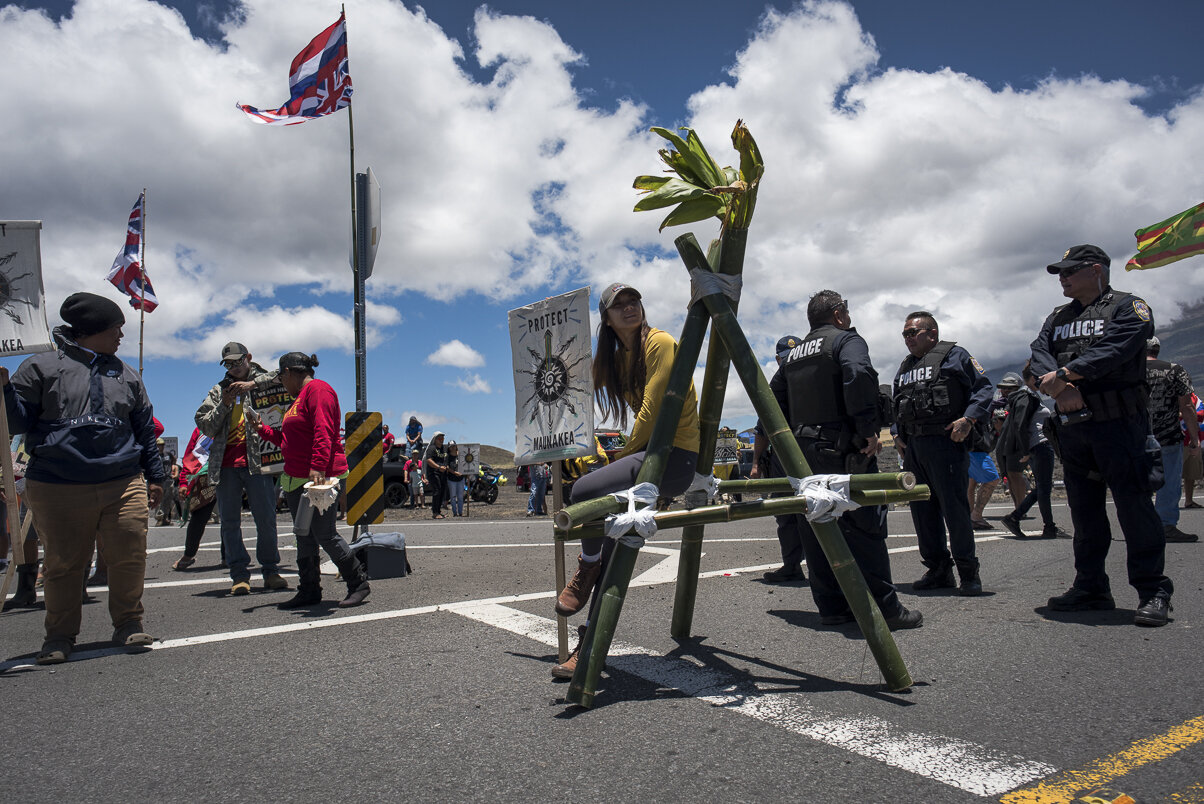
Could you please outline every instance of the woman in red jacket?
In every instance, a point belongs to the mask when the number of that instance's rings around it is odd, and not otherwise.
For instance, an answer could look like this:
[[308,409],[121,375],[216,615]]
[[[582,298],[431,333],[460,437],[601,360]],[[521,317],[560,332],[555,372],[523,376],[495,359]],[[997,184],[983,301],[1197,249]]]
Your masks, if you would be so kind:
[[279,431],[257,420],[259,436],[281,447],[285,464],[281,481],[289,509],[293,516],[298,548],[297,559],[300,578],[297,595],[278,606],[283,610],[321,603],[318,545],[322,547],[335,563],[348,587],[348,596],[337,605],[344,608],[362,604],[370,591],[367,575],[361,563],[338,533],[336,523],[337,506],[333,503],[323,511],[314,510],[310,527],[298,527],[297,518],[307,483],[322,484],[348,473],[346,457],[339,441],[340,409],[336,392],[330,385],[314,378],[314,369],[319,362],[316,356],[291,351],[279,359],[279,381],[295,400],[283,418]]

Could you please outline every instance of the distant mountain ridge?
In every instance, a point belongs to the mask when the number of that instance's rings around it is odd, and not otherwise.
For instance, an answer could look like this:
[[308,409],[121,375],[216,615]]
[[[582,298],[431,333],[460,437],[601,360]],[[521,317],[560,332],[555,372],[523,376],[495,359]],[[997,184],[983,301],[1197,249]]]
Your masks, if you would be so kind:
[[[1170,325],[1158,325],[1155,333],[1161,342],[1160,358],[1182,365],[1191,376],[1197,393],[1204,389],[1204,299],[1184,309],[1182,316]],[[1014,364],[1007,364],[987,369],[986,373],[991,380],[996,383],[1009,371],[1020,373],[1024,359]]]

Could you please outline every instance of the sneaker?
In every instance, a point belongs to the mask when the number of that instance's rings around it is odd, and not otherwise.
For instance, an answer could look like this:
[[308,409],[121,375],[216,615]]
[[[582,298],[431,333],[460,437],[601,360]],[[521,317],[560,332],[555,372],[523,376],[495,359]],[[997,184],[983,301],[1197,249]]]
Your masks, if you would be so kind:
[[840,613],[820,616],[820,624],[826,626],[837,626],[853,622],[855,621],[855,617],[850,610]]
[[1169,525],[1164,527],[1165,541],[1169,543],[1194,543],[1198,541],[1198,536],[1195,534],[1188,534],[1178,529],[1176,525]]
[[1165,625],[1168,621],[1168,615],[1171,608],[1168,598],[1158,594],[1143,602],[1136,612],[1134,620],[1136,625],[1155,627]]
[[265,591],[285,590],[289,588],[287,581],[276,572],[272,572],[264,575],[263,580],[263,586]]
[[142,621],[137,620],[131,620],[114,629],[112,640],[117,647],[130,647],[150,645],[153,641],[153,637],[143,631]]
[[935,568],[931,568],[919,579],[912,583],[913,590],[921,590],[943,588],[954,588],[956,584],[951,564],[942,564]]
[[40,665],[49,665],[63,663],[67,661],[74,647],[73,640],[63,637],[57,637],[45,640],[41,650],[36,657],[36,663]]
[[984,519],[981,518],[977,519],[972,519],[972,526],[974,530],[994,530],[995,528],[988,522]]
[[891,631],[910,629],[921,627],[923,623],[923,617],[920,612],[903,608],[900,613],[892,617],[886,618],[886,623]]
[[250,594],[251,589],[249,581],[244,579],[236,581],[232,584],[230,594],[234,596],[242,596]]
[[585,625],[578,626],[578,637],[577,644],[572,650],[564,662],[554,665],[551,669],[551,674],[553,678],[567,680],[572,678],[576,669],[579,652],[587,629]]
[[781,583],[795,581],[805,581],[806,577],[801,568],[800,564],[788,566],[785,565],[779,569],[768,571],[763,574],[763,578],[766,582],[775,583]]
[[571,580],[558,597],[555,606],[556,613],[562,616],[569,616],[581,610],[587,603],[591,592],[596,582],[601,569],[601,559],[588,563],[579,557],[579,566]]
[[1072,586],[1065,594],[1048,599],[1048,607],[1054,611],[1115,610],[1115,602],[1110,592],[1090,592]]
[[1022,539],[1026,538],[1026,535],[1021,528],[1019,521],[1011,513],[1001,518],[1000,524],[1017,538]]

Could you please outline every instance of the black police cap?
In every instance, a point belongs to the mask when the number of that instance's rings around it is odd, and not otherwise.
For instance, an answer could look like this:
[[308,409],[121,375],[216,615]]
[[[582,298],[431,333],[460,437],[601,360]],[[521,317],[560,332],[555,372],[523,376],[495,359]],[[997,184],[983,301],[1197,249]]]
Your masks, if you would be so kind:
[[1076,267],[1085,263],[1090,264],[1099,264],[1109,268],[1111,260],[1105,252],[1097,246],[1088,244],[1072,246],[1066,252],[1063,259],[1059,262],[1048,265],[1046,270],[1051,274],[1057,274],[1063,269]]

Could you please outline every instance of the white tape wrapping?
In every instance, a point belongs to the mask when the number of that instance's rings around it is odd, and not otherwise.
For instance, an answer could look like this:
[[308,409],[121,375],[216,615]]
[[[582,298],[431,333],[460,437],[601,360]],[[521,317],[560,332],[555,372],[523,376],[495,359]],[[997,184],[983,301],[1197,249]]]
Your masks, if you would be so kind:
[[328,478],[326,483],[316,486],[312,481],[305,484],[305,493],[311,504],[319,513],[323,513],[338,500],[338,480],[332,481]]
[[691,279],[691,294],[690,307],[706,296],[717,294],[722,294],[730,299],[733,303],[738,302],[741,294],[742,282],[742,275],[735,275],[717,274],[711,271],[694,268],[689,271]]
[[[605,521],[605,535],[610,538],[615,538],[622,544],[639,549],[644,546],[645,540],[656,533],[657,527],[654,517],[656,512],[654,506],[660,490],[653,484],[644,482],[624,491],[616,492],[612,495],[619,501],[627,500],[628,510],[620,514],[608,516]],[[647,507],[636,511],[636,503],[644,503]]]
[[851,476],[846,474],[819,474],[800,479],[792,477],[788,478],[796,495],[804,497],[807,503],[806,517],[810,522],[823,523],[832,522],[844,513],[861,506],[851,500]]
[[713,475],[705,476],[695,472],[693,480],[685,494],[696,491],[701,491],[706,493],[708,502],[718,497],[720,480]]

